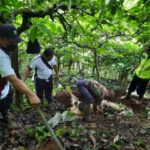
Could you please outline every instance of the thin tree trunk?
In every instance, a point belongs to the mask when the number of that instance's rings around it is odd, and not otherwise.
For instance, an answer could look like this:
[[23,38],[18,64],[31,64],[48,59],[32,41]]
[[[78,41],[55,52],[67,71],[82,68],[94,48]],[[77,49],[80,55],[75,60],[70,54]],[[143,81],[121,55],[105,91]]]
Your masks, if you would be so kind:
[[95,64],[92,69],[92,74],[95,74],[95,68],[96,70]]
[[68,69],[68,75],[70,75],[71,70],[73,63],[73,61],[71,60],[69,60]]
[[[11,61],[12,59],[11,63],[12,61],[12,67],[13,67],[18,78],[20,78],[19,70],[18,55],[18,48],[13,52],[11,54]],[[15,102],[17,107],[21,109],[21,102],[22,96],[19,92],[15,90]]]
[[95,48],[94,51],[94,60],[96,72],[96,79],[99,80],[99,72],[98,61],[97,52]]
[[60,57],[57,57],[58,64],[57,62],[58,68],[58,73],[60,70],[61,64]]

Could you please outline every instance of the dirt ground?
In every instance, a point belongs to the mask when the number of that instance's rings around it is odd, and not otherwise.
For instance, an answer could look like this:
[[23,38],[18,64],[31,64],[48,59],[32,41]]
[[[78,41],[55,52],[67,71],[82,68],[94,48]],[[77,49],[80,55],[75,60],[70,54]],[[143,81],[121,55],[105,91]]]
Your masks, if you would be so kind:
[[[74,123],[70,122],[67,122],[63,124],[59,124],[56,128],[66,128],[65,132],[59,137],[58,137],[61,142],[66,148],[68,150],[150,150],[150,100],[143,100],[142,104],[139,105],[135,103],[136,98],[130,98],[132,99],[121,101],[119,97],[115,97],[112,101],[116,103],[120,103],[126,106],[125,112],[129,110],[129,109],[133,110],[133,115],[121,115],[121,111],[114,110],[109,108],[105,108],[104,112],[98,115],[96,121],[91,123],[83,121],[82,119],[77,119]],[[14,115],[17,121],[17,122],[21,124],[21,129],[17,130],[8,130],[1,122],[0,127],[0,150],[35,150],[38,143],[35,138],[30,136],[27,132],[27,129],[35,128],[40,121],[41,123],[41,119],[39,115],[33,108],[29,108],[22,112],[16,112]],[[63,112],[63,106],[60,105],[58,106],[55,101],[53,109],[47,106],[42,107],[42,109],[45,114],[47,119],[52,117],[57,111]],[[41,142],[43,146],[36,150],[53,150],[52,148],[46,148],[51,142],[50,138],[47,138]],[[75,132],[73,136],[73,131]],[[57,150],[55,147],[54,150]]]

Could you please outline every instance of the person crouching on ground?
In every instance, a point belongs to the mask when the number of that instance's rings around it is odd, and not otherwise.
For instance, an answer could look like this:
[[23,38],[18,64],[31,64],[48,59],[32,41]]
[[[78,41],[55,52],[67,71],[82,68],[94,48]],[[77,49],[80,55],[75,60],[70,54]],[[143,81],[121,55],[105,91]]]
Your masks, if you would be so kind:
[[98,105],[99,107],[100,105],[102,100],[104,100],[104,98],[108,99],[110,97],[114,97],[115,95],[114,91],[113,90],[109,90],[104,86],[102,84],[95,80],[89,79],[79,79],[77,82],[77,86],[78,90],[83,97],[82,106],[81,104],[79,108],[84,114],[86,119],[86,117],[89,117],[90,119],[90,110],[91,108],[89,107],[93,106],[92,110],[96,111]]

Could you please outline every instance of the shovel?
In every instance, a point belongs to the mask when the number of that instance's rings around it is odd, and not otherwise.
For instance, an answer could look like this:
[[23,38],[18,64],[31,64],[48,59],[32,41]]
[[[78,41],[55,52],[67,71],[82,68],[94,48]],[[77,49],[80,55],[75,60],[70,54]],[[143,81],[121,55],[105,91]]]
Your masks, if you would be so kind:
[[40,109],[41,108],[36,108],[37,111],[40,115],[44,123],[47,127],[50,133],[50,134],[54,139],[58,146],[60,150],[65,150],[65,148],[63,148],[61,144],[55,134],[53,130],[48,123],[48,122],[45,117],[43,113]]

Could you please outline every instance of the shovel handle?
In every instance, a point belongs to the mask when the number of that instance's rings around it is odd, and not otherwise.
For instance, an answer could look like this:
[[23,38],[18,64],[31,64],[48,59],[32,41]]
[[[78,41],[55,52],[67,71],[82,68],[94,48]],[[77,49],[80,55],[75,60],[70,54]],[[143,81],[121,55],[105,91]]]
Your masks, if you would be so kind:
[[65,150],[62,146],[55,134],[53,130],[48,123],[48,122],[45,117],[42,111],[40,111],[42,110],[38,108],[37,110],[36,108],[37,111],[40,115],[44,123],[47,127],[51,135],[54,139],[58,146],[60,150]]

